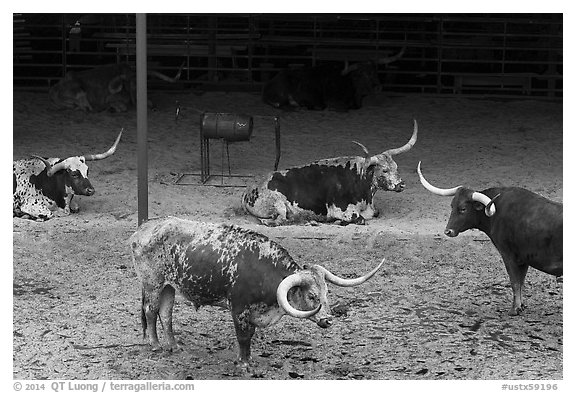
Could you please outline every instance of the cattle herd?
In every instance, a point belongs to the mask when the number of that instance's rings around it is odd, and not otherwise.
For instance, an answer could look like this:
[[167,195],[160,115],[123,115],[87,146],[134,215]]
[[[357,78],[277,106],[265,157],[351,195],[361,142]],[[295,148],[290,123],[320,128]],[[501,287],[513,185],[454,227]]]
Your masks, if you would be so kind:
[[[224,304],[231,312],[239,347],[239,363],[244,369],[249,367],[251,340],[256,327],[265,327],[276,322],[284,315],[309,319],[322,328],[330,327],[332,317],[327,295],[327,283],[345,287],[360,285],[376,275],[384,261],[363,276],[355,278],[341,278],[320,265],[298,264],[280,244],[257,232],[236,225],[189,221],[175,217],[165,217],[144,222],[129,239],[135,269],[142,287],[141,321],[144,336],[154,349],[161,349],[155,325],[159,316],[171,348],[176,346],[172,324],[172,313],[176,290],[196,306]],[[285,225],[299,223],[365,224],[380,215],[373,198],[378,189],[400,192],[406,187],[392,156],[406,152],[415,146],[418,135],[418,125],[415,119],[411,138],[405,145],[372,155],[363,144],[356,142],[364,155],[322,159],[267,174],[246,188],[240,202],[246,212],[266,225]],[[444,234],[452,238],[469,229],[476,228],[486,233],[502,257],[512,286],[513,299],[509,315],[520,315],[525,308],[522,297],[525,277],[529,266],[560,278],[563,274],[563,205],[519,187],[496,187],[478,191],[461,186],[445,189],[431,185],[424,177],[419,163],[416,171],[424,188],[434,194],[453,197],[450,216]],[[121,130],[113,144],[105,153],[64,158],[33,157],[13,162],[13,216],[41,221],[80,211],[73,199],[75,195],[91,196],[96,191],[88,179],[87,161],[105,159],[116,151],[122,135]],[[133,73],[123,65],[99,70],[96,77],[80,73],[67,77],[50,91],[50,98],[60,107],[81,109],[85,111],[124,110],[134,102]],[[300,105],[316,110],[332,106],[330,85],[318,87],[318,94],[309,101],[302,93],[301,81],[294,85],[293,80],[303,76],[283,72],[264,88],[263,100],[275,106]],[[336,107],[355,108],[360,99],[345,99]],[[344,83],[352,84],[349,70],[339,77],[346,79]]]

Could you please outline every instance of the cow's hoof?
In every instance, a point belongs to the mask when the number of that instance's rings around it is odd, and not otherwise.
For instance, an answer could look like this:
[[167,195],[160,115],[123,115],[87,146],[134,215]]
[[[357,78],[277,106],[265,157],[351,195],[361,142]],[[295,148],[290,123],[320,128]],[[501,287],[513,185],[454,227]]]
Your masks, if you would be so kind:
[[276,221],[277,220],[271,219],[260,219],[261,224],[271,227],[275,227],[279,225]]
[[349,221],[342,220],[339,224],[342,226],[346,226],[350,224],[361,225],[366,225],[366,220],[361,216],[357,217],[356,217]]
[[520,316],[526,308],[527,307],[523,304],[519,307],[515,307],[513,306],[508,313],[509,316]]
[[236,370],[240,373],[250,373],[252,372],[252,368],[249,362],[248,361],[238,360],[236,361],[235,362]]

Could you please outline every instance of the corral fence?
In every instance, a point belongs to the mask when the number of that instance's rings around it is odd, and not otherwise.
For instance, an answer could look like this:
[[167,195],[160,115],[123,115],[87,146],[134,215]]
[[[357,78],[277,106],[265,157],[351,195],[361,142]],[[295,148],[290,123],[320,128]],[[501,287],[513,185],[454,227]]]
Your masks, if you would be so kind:
[[[563,14],[239,14],[238,14],[147,14],[147,45],[149,68],[172,76],[182,66],[182,79],[174,86],[151,83],[150,87],[207,90],[260,90],[264,82],[283,68],[294,68],[329,62],[352,63],[390,56],[406,48],[401,59],[386,66],[379,66],[378,72],[385,91],[401,93],[480,95],[485,96],[561,99],[563,82]],[[69,72],[117,62],[135,63],[135,14],[13,14],[14,23],[13,44],[14,89],[45,90]]]

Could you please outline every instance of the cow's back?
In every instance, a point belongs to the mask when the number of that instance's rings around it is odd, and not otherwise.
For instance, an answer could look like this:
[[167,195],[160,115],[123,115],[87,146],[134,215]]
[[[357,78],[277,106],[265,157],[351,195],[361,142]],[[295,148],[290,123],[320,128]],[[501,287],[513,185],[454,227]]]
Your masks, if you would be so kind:
[[284,249],[261,234],[232,225],[223,225],[185,220],[173,217],[146,221],[129,239],[134,258],[134,267],[143,281],[153,285],[169,284],[177,288],[198,306],[213,303],[221,299],[240,298],[242,292],[257,290],[262,286],[277,285],[281,279],[292,271],[299,268]]

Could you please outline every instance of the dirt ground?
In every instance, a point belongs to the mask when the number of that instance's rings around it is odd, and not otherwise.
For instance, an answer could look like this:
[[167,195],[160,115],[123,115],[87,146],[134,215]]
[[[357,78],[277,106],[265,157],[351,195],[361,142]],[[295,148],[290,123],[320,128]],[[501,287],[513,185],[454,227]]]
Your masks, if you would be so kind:
[[[92,197],[78,197],[81,212],[40,223],[13,217],[13,377],[17,379],[367,379],[405,380],[422,379],[563,379],[563,285],[553,277],[531,269],[526,280],[527,311],[519,318],[506,315],[513,297],[501,258],[484,233],[471,230],[451,239],[442,235],[449,213],[450,198],[431,195],[420,184],[415,170],[419,159],[427,179],[439,187],[466,185],[480,190],[496,185],[522,186],[557,201],[563,201],[562,158],[562,107],[561,103],[379,95],[367,99],[363,108],[349,113],[304,111],[280,112],[261,103],[259,95],[247,93],[149,93],[158,110],[149,112],[149,217],[172,215],[195,220],[234,223],[262,232],[283,245],[299,263],[320,263],[345,278],[365,273],[386,257],[385,271],[358,288],[329,287],[329,300],[337,311],[333,327],[321,329],[311,322],[285,317],[277,324],[257,331],[253,343],[254,370],[247,374],[239,373],[233,363],[238,351],[229,311],[211,307],[196,310],[182,298],[177,298],[174,327],[182,350],[153,352],[142,341],[140,321],[140,292],[126,240],[137,227],[137,152],[135,111],[119,114],[53,110],[46,94],[14,92],[13,159],[36,155],[59,157],[106,151],[122,127],[126,130],[115,156],[90,164],[90,178],[97,191]],[[364,226],[307,225],[264,227],[240,211],[241,188],[174,184],[182,173],[200,173],[199,112],[247,113],[254,116],[253,140],[229,145],[232,173],[258,175],[272,169],[274,162],[274,125],[269,115],[280,115],[282,142],[281,168],[329,157],[363,153],[350,140],[360,141],[375,153],[405,144],[412,132],[412,119],[418,119],[419,139],[412,150],[395,158],[407,187],[403,193],[378,192],[375,203],[382,215]],[[212,141],[212,173],[220,173],[221,143]],[[182,115],[175,121],[176,100]]]

